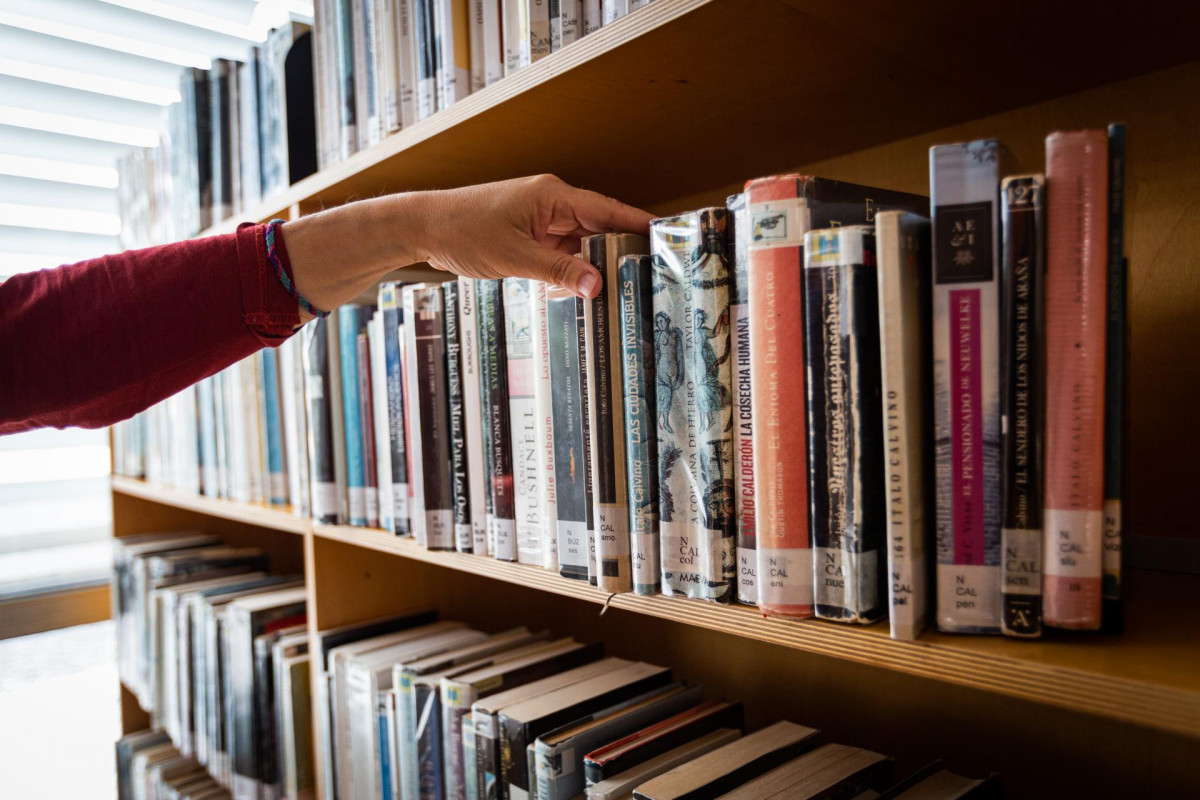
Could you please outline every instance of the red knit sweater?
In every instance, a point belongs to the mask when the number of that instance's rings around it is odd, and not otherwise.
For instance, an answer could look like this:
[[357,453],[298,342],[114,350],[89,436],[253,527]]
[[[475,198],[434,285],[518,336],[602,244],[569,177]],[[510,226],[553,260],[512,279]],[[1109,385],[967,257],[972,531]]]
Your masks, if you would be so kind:
[[[103,427],[126,418],[266,346],[279,346],[300,324],[298,309],[266,259],[265,226],[244,224],[234,233],[121,253],[52,269],[18,275],[0,282],[0,435],[42,427]],[[276,249],[290,278],[292,272],[280,235]]]

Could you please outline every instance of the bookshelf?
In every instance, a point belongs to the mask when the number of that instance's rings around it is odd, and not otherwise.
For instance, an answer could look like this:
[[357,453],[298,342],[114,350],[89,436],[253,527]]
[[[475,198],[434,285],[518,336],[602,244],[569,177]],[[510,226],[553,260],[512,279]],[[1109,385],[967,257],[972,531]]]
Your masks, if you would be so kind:
[[[1085,15],[1029,2],[954,7],[931,2],[861,6],[799,0],[656,0],[652,5],[342,162],[206,233],[227,232],[238,222],[300,215],[364,196],[548,172],[661,213],[722,200],[750,177],[791,169],[906,191],[927,192],[927,147],[936,143],[993,135],[1006,143],[1029,172],[1042,169],[1042,138],[1052,130],[1126,121],[1130,136],[1127,229],[1130,262],[1131,398],[1127,497],[1132,538],[1161,534],[1184,546],[1200,540],[1188,501],[1195,489],[1189,471],[1200,437],[1185,400],[1200,391],[1200,372],[1179,365],[1200,363],[1200,344],[1190,325],[1200,293],[1193,255],[1200,243],[1200,219],[1190,211],[1200,190],[1200,151],[1193,139],[1200,122],[1200,43],[1192,34],[1200,12],[1156,2],[1089,9]],[[660,597],[612,596],[537,568],[422,548],[377,530],[311,524],[284,509],[222,501],[114,476],[114,533],[199,527],[270,550],[280,569],[305,571],[310,595],[310,626],[325,628],[419,604],[492,630],[521,623],[606,642],[610,653],[666,663],[713,695],[745,699],[751,726],[785,717],[826,729],[832,738],[894,754],[901,774],[938,755],[963,772],[1001,771],[1011,797],[1174,797],[1200,794],[1200,576],[1136,570],[1131,576],[1125,635],[1049,637],[1034,643],[927,633],[914,643],[892,641],[881,624],[865,628],[762,618],[755,610]],[[121,692],[127,731],[148,723],[130,694]]]

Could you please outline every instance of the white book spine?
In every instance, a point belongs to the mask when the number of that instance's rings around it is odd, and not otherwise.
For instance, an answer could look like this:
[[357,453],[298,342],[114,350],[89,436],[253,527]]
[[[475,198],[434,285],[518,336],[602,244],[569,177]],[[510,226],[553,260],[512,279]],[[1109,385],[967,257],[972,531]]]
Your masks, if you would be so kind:
[[883,212],[876,216],[879,312],[881,343],[883,424],[887,475],[888,544],[887,557],[891,637],[912,641],[924,626],[927,602],[925,529],[927,525],[923,466],[925,434],[922,411],[928,397],[921,363],[928,344],[923,333],[922,271],[928,271],[928,220],[900,212]]
[[508,278],[503,281],[503,299],[505,326],[505,344],[508,384],[517,541],[517,562],[542,565],[543,557],[544,521],[542,517],[538,468],[542,455],[537,446],[538,417],[535,396],[536,375],[532,331],[532,299],[531,280]]
[[354,81],[354,101],[356,125],[355,136],[355,149],[360,151],[371,144],[373,121],[370,114],[371,100],[371,88],[374,77],[368,74],[368,45],[365,39],[367,28],[367,14],[365,6],[371,0],[351,0],[351,36],[352,58]]
[[582,0],[582,35],[586,35],[594,32],[602,27],[602,23],[601,0]]
[[450,106],[455,101],[457,77],[455,69],[454,24],[454,0],[435,0],[435,18],[434,27],[437,44],[435,51],[437,60],[436,69],[437,109],[441,110]]
[[502,0],[502,16],[504,56],[504,75],[511,75],[530,64],[529,8],[526,0]]
[[529,30],[529,41],[530,63],[535,62],[550,54],[551,50],[550,41],[550,15],[549,10],[550,0],[528,0]]
[[335,313],[326,318],[327,349],[332,436],[334,452],[334,469],[339,522],[346,523],[349,519],[349,502],[343,402],[341,387],[340,330],[339,315]]
[[582,35],[583,29],[582,21],[583,13],[582,0],[560,0],[559,12],[555,28],[552,32],[553,41],[551,49],[558,49],[574,42]]
[[479,347],[476,286],[474,278],[459,278],[459,319],[461,346],[462,382],[473,544],[473,552],[477,555],[489,555],[486,519],[486,476],[484,460],[479,361]]
[[416,86],[416,116],[418,120],[424,120],[436,112],[438,103],[437,78],[438,67],[437,56],[438,50],[436,33],[438,14],[437,0],[414,0],[413,30],[417,69]]
[[542,567],[552,570],[558,570],[558,554],[556,528],[557,521],[554,461],[554,437],[552,407],[551,366],[548,335],[547,304],[548,287],[543,281],[532,282],[532,326],[535,379],[534,388],[536,420],[535,442],[538,453],[537,477],[539,489],[540,514],[542,521]]
[[396,4],[394,17],[396,45],[397,71],[397,96],[399,123],[402,128],[410,126],[417,121],[415,100],[416,96],[416,81],[418,73],[413,23],[414,17],[413,5],[420,0],[394,0]]
[[297,347],[301,337],[295,336],[281,344],[277,350],[278,356],[284,448],[286,468],[288,501],[296,513],[301,513],[301,486],[308,471],[301,461],[302,453],[306,451],[299,427],[301,420],[297,418],[298,409],[294,399],[298,396],[302,396],[302,391],[296,380],[296,363],[298,359]]
[[374,434],[378,492],[379,521],[380,527],[395,534],[395,526],[390,434],[390,416],[388,407],[386,362],[383,337],[383,316],[377,312],[368,325],[373,416],[372,424]]
[[608,25],[612,23],[629,12],[629,0],[602,0],[602,25]]
[[469,33],[470,61],[470,83],[472,91],[477,91],[487,86],[484,47],[485,27],[485,8],[488,4],[488,0],[470,0]]
[[398,96],[399,85],[397,43],[396,34],[396,10],[397,0],[373,0],[375,7],[374,25],[378,63],[379,82],[381,86],[382,106],[381,115],[384,132],[394,131],[400,128],[399,101]]
[[407,384],[406,423],[409,433],[409,460],[410,516],[413,535],[421,546],[427,546],[427,532],[423,467],[421,447],[421,421],[416,363],[416,342],[412,332],[411,320],[415,319],[415,285],[403,288],[403,314],[406,321],[404,335],[405,380]]
[[502,0],[483,0],[483,64],[485,85],[491,85],[505,76],[505,53],[503,41]]

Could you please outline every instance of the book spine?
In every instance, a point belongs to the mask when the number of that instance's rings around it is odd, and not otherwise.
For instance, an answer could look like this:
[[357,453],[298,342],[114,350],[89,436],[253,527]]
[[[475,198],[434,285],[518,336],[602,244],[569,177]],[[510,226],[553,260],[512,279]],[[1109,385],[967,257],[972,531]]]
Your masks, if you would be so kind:
[[485,280],[477,284],[481,347],[486,349],[486,354],[482,360],[487,401],[488,418],[485,422],[489,429],[488,438],[490,442],[490,492],[492,509],[490,524],[490,535],[494,543],[492,550],[497,560],[516,561],[518,556],[516,531],[512,441],[509,416],[508,381],[505,345],[505,320],[500,280]]
[[417,730],[417,754],[419,795],[420,800],[443,800],[447,798],[444,771],[443,728],[437,688],[419,682],[416,687],[417,703],[420,717]]
[[537,446],[537,415],[534,383],[536,379],[533,349],[531,288],[529,279],[507,278],[502,282],[502,297],[504,317],[504,341],[512,451],[513,493],[515,506],[518,562],[541,565],[543,557],[542,549],[543,527],[538,476],[540,453]]
[[[488,339],[497,333],[489,326],[477,324],[479,351],[481,425],[482,431],[482,446],[484,458],[485,500],[485,523],[486,553],[494,558],[496,554],[495,536],[496,532],[495,513],[493,505],[492,477],[493,473],[492,458],[492,436],[490,394],[488,386],[490,372],[489,357],[492,347]],[[479,313],[482,290],[482,280],[474,280],[477,315],[480,324],[484,317]],[[488,319],[494,318],[494,313],[489,315]]]
[[582,0],[582,35],[590,34],[600,29],[603,23],[601,5],[601,0]]
[[550,52],[555,52],[562,48],[562,16],[563,10],[561,0],[547,0],[548,4],[549,26],[549,48]]
[[740,193],[727,199],[731,248],[730,319],[730,336],[733,394],[733,431],[735,466],[735,493],[737,572],[737,600],[754,606],[758,603],[755,522],[752,395],[748,274],[749,213],[745,193]]
[[1002,184],[1002,372],[1001,416],[1003,474],[1002,515],[1001,630],[1006,636],[1035,637],[1041,635],[1042,547],[1042,445],[1044,377],[1042,358],[1042,302],[1044,263],[1043,178],[1039,175],[1006,178]]
[[358,108],[356,98],[356,82],[362,78],[356,74],[355,66],[354,27],[350,0],[334,0],[334,14],[336,18],[337,32],[335,39],[336,47],[336,67],[335,72],[337,77],[340,132],[339,140],[340,160],[347,158],[358,149]]
[[425,411],[419,400],[417,346],[415,332],[418,324],[416,319],[417,293],[421,287],[417,285],[405,287],[402,292],[402,357],[405,393],[405,407],[408,412],[405,416],[408,458],[410,526],[414,537],[420,546],[428,546],[428,532],[425,501],[425,477],[422,417]]
[[695,289],[691,276],[691,253],[698,245],[692,233],[699,225],[687,215],[654,221],[651,226],[652,277],[652,304],[654,315],[654,353],[656,389],[656,441],[659,458],[659,516],[662,592],[667,595],[702,596],[705,581],[702,576],[703,561],[696,536],[700,521],[700,499],[695,487],[699,484],[696,443],[699,437],[694,377],[689,376],[695,347]]
[[416,119],[421,120],[427,118],[437,110],[438,93],[437,88],[437,62],[438,58],[436,22],[437,16],[437,0],[413,0],[414,44],[417,66],[415,101]]
[[729,261],[728,210],[723,206],[699,211],[700,263],[693,268],[691,278],[696,282],[695,347],[693,352],[699,437],[700,496],[702,501],[700,537],[704,544],[702,551],[708,560],[702,573],[707,581],[705,598],[727,603],[736,600],[737,565],[733,428],[733,400],[729,306],[730,266]]
[[472,552],[477,555],[490,555],[487,536],[487,501],[488,483],[485,471],[484,446],[484,432],[481,413],[481,372],[476,287],[476,279],[459,277],[458,281],[461,373],[464,413],[464,430],[468,472],[469,503],[472,532]]
[[213,378],[209,377],[196,384],[197,410],[199,426],[201,489],[206,496],[218,496],[216,455],[217,451],[216,432],[216,405],[214,399]]
[[438,696],[441,729],[443,733],[443,783],[445,788],[444,797],[448,800],[465,800],[466,794],[465,778],[466,774],[464,752],[462,747],[463,737],[464,717],[470,712],[471,703],[478,697],[472,688],[464,691],[443,681],[439,692],[435,692]]
[[593,430],[591,420],[591,400],[590,393],[592,389],[589,373],[589,357],[588,334],[590,328],[588,314],[589,303],[581,299],[577,306],[578,324],[575,330],[577,337],[576,344],[579,354],[579,373],[578,382],[581,400],[580,407],[580,416],[583,440],[582,452],[583,458],[582,470],[587,500],[586,517],[587,521],[586,532],[587,579],[592,586],[598,585],[598,568],[596,546],[595,508],[594,504],[595,478],[592,469]]
[[472,713],[465,713],[462,718],[463,781],[465,800],[479,800],[476,751],[475,732]]
[[502,38],[504,49],[504,75],[511,75],[530,64],[530,14],[527,0],[502,0]]
[[558,554],[556,524],[557,516],[557,500],[554,457],[554,435],[552,403],[551,366],[547,309],[548,286],[544,281],[534,281],[532,285],[532,316],[531,327],[533,342],[535,411],[536,415],[535,443],[538,456],[537,472],[542,560],[543,569],[558,570]]
[[376,469],[379,523],[381,528],[395,535],[396,527],[394,513],[395,505],[393,493],[392,459],[390,437],[390,412],[387,391],[387,367],[384,349],[384,315],[377,311],[368,326],[368,339],[371,375],[375,459]]
[[818,617],[849,622],[872,622],[886,610],[883,602],[884,520],[882,419],[879,414],[881,387],[874,230],[861,225],[808,232],[805,238],[806,325],[805,331],[807,386],[809,481],[813,547],[815,612]]
[[364,7],[369,0],[350,0],[350,12],[351,40],[354,81],[354,96],[355,116],[357,123],[355,131],[356,136],[355,149],[360,151],[371,144],[371,131],[375,123],[370,109],[374,88],[375,75],[369,70],[368,63],[369,48],[364,39],[367,32],[367,15]]
[[361,333],[356,336],[358,365],[360,418],[362,423],[361,427],[367,527],[379,527],[378,485],[374,427],[373,389],[371,379],[371,368],[368,337],[366,333]]
[[[296,355],[299,338],[293,337],[280,345],[277,351],[277,364],[279,372],[279,395],[286,498],[295,513],[300,513],[302,502],[300,485],[304,482],[304,472],[301,468],[302,452],[297,415],[298,408],[296,402],[299,386],[296,381]],[[211,461],[215,455],[215,440],[210,449],[206,434],[206,425],[211,426],[213,419],[204,420],[205,405],[203,393],[207,385],[209,403],[211,400],[211,382],[207,380],[197,384],[198,407],[200,414],[202,485],[212,485],[205,474],[208,466],[212,466],[211,479],[215,481],[215,464]]]
[[794,176],[755,180],[746,186],[749,235],[747,261],[749,333],[752,358],[751,369],[753,457],[754,461],[756,549],[759,607],[768,615],[800,617],[812,616],[813,588],[809,525],[806,430],[798,421],[807,419],[804,372],[794,366],[803,363],[803,235],[809,223],[803,183]]
[[436,70],[435,77],[437,110],[445,109],[454,102],[456,77],[454,67],[453,15],[452,0],[434,0],[434,19],[433,26],[435,45]]
[[417,83],[419,72],[417,57],[415,18],[415,6],[422,0],[396,0],[395,22],[397,47],[397,96],[399,121],[402,128],[410,126],[417,121],[416,107]]
[[530,42],[529,47],[531,63],[539,60],[551,52],[550,39],[550,17],[549,10],[550,0],[527,0],[529,19],[529,32]]
[[405,410],[399,334],[402,313],[400,308],[399,287],[393,283],[386,283],[380,289],[380,310],[382,314],[382,333],[386,366],[386,396],[389,424],[388,444],[391,463],[393,511],[395,531],[398,535],[407,535],[411,532],[408,505],[408,482],[407,459],[404,425]]
[[602,0],[601,6],[602,24],[609,25],[629,13],[629,0]]
[[417,401],[420,405],[422,461],[424,472],[424,505],[427,548],[437,550],[454,549],[453,503],[451,471],[451,452],[447,390],[443,292],[440,285],[422,287],[415,294],[414,333],[418,392]]
[[618,392],[623,383],[619,358],[614,359],[614,344],[620,345],[613,324],[617,317],[615,292],[617,283],[616,269],[609,270],[609,262],[616,266],[615,253],[610,256],[608,249],[616,246],[616,236],[611,243],[605,235],[595,235],[583,240],[583,257],[596,267],[601,279],[601,287],[596,297],[585,302],[586,348],[589,387],[588,404],[591,439],[590,459],[593,479],[593,517],[596,534],[597,586],[607,593],[632,591],[632,578],[624,450],[624,428]]
[[484,77],[486,85],[491,85],[505,76],[505,52],[503,38],[502,3],[495,0],[484,1],[483,16]]
[[476,771],[477,793],[480,798],[494,800],[499,797],[500,790],[498,785],[500,777],[499,746],[496,717],[493,713],[475,709],[472,714],[475,731]]
[[347,472],[347,484],[349,504],[349,525],[365,526],[367,521],[365,469],[364,463],[361,410],[359,395],[357,336],[359,317],[359,306],[345,305],[338,309],[340,342],[341,389]]
[[395,23],[397,0],[373,0],[375,9],[374,26],[376,37],[376,51],[379,56],[381,94],[382,98],[381,121],[384,132],[391,132],[400,129],[400,117],[398,93],[399,87],[399,59],[397,50],[396,27]]
[[449,405],[449,423],[451,443],[451,464],[454,516],[454,534],[455,548],[460,552],[470,553],[473,549],[473,534],[471,524],[470,494],[468,480],[467,454],[462,382],[461,338],[458,293],[459,285],[457,281],[450,281],[443,285],[447,375],[447,386]]
[[661,591],[660,549],[658,525],[659,502],[657,438],[655,428],[655,389],[650,374],[654,366],[652,279],[652,258],[646,255],[622,256],[619,267],[620,332],[623,382],[623,407],[625,418],[625,441],[628,505],[634,592],[645,595],[657,594]]
[[930,304],[929,223],[925,217],[889,212],[876,217],[882,376],[882,411],[886,433],[888,557],[890,629],[893,639],[913,640],[924,628],[928,605],[928,583],[926,530],[929,518],[927,498],[929,387],[929,308]]
[[565,46],[579,39],[583,35],[582,24],[582,0],[559,0],[560,8],[560,46]]
[[1044,613],[1047,626],[1089,630],[1100,628],[1104,530],[1103,490],[1105,366],[1108,212],[1107,140],[1104,130],[1051,134],[1046,141],[1046,177],[1047,199],[1046,338],[1045,517]]
[[1106,631],[1116,633],[1122,629],[1122,540],[1124,533],[1124,518],[1122,510],[1122,470],[1124,446],[1124,430],[1127,293],[1127,267],[1124,255],[1125,126],[1121,123],[1108,126],[1108,285],[1105,365],[1106,369],[1104,443],[1104,544],[1102,590],[1102,622]]
[[996,265],[998,258],[998,207],[1000,145],[991,139],[932,148],[930,165],[933,196],[934,331],[933,336],[935,473],[937,546],[937,624],[942,632],[995,633],[1000,631],[1000,558],[999,303]]
[[591,509],[584,467],[586,458],[581,407],[583,400],[579,385],[581,352],[577,344],[583,302],[564,289],[551,289],[547,296],[547,332],[550,363],[551,407],[553,422],[554,471],[556,495],[556,534],[559,572],[563,577],[587,580],[587,526]]
[[478,91],[486,87],[487,83],[485,63],[485,49],[484,45],[485,29],[485,5],[494,4],[493,0],[470,0],[469,38],[471,91]]

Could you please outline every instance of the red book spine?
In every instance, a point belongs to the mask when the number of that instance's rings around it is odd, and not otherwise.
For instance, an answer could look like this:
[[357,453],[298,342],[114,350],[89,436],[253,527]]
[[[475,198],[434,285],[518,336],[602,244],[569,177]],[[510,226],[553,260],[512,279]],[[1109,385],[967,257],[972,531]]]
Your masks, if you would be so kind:
[[1045,315],[1047,392],[1045,443],[1044,588],[1044,619],[1048,626],[1090,630],[1100,627],[1103,530],[1103,470],[1105,365],[1107,194],[1107,139],[1103,130],[1051,134],[1046,141],[1047,227]]
[[809,529],[803,318],[803,243],[808,224],[808,210],[803,197],[804,179],[795,175],[758,179],[746,184],[750,226],[747,262],[750,328],[752,415],[756,516],[758,600],[764,614],[807,618],[813,615],[812,557]]

